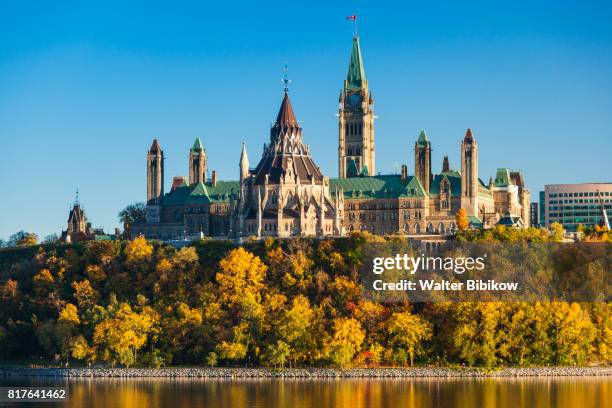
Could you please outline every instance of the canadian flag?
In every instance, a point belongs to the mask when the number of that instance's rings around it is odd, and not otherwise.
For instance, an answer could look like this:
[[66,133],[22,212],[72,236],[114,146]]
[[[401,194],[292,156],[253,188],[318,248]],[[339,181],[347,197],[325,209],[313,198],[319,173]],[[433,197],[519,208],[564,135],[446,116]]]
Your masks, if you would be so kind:
[[357,19],[357,15],[350,15],[352,16],[347,16],[346,18],[347,20],[356,21]]

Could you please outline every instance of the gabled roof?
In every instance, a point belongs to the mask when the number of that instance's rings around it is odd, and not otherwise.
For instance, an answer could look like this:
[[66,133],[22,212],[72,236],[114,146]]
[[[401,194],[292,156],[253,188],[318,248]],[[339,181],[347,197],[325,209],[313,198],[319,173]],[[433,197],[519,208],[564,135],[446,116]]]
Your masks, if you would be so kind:
[[347,78],[347,89],[357,89],[362,88],[363,82],[366,78],[361,54],[359,41],[359,37],[354,37],[353,42],[348,71]]
[[520,227],[524,225],[524,224],[521,218],[517,216],[512,216],[506,215],[508,216],[501,217],[497,224],[498,225],[506,226],[511,227]]
[[449,180],[451,189],[451,196],[461,196],[461,177],[459,173],[455,170],[450,171],[439,174],[433,175],[430,184],[430,195],[438,195],[440,192],[440,184],[445,178]]

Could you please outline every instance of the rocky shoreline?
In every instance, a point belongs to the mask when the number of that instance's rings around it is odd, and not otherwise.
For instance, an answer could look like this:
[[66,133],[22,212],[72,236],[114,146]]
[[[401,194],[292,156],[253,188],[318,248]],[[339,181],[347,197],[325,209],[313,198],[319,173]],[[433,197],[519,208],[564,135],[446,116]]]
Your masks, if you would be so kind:
[[490,370],[479,368],[438,368],[428,367],[406,368],[361,368],[345,369],[323,368],[297,368],[278,370],[267,368],[208,368],[204,367],[184,368],[162,368],[158,369],[144,368],[0,368],[0,376],[58,377],[65,378],[197,378],[232,379],[281,378],[317,379],[322,378],[428,378],[477,377],[553,377],[576,376],[612,376],[612,366],[604,367],[509,367]]

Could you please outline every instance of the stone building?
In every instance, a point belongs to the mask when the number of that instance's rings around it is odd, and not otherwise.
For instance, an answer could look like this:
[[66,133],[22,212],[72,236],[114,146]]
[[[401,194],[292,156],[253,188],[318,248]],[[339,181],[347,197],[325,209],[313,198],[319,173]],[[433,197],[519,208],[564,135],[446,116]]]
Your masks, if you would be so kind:
[[310,147],[303,142],[302,128],[296,118],[286,86],[277,117],[270,130],[269,143],[264,144],[262,156],[254,168],[250,168],[246,145],[243,143],[238,163],[239,177],[238,181],[218,181],[215,170],[207,177],[208,156],[199,137],[189,151],[189,177],[175,176],[169,192],[164,193],[164,157],[158,141],[154,140],[147,154],[147,203],[146,222],[132,226],[132,235],[143,234],[149,238],[168,240],[192,239],[201,236],[225,237],[272,236],[278,237],[301,236],[339,236],[352,231],[367,231],[375,234],[440,235],[452,234],[456,229],[455,217],[460,208],[465,209],[471,227],[489,228],[499,224],[517,227],[529,226],[530,194],[521,173],[501,167],[487,185],[479,178],[478,143],[472,130],[468,129],[460,140],[458,170],[452,169],[448,156],[444,157],[439,174],[432,171],[432,144],[424,130],[419,133],[414,144],[414,173],[410,176],[406,165],[401,166],[401,174],[375,175],[374,102],[365,73],[359,38],[353,40],[348,73],[339,99],[338,130],[338,178],[330,179],[323,174],[311,156]]

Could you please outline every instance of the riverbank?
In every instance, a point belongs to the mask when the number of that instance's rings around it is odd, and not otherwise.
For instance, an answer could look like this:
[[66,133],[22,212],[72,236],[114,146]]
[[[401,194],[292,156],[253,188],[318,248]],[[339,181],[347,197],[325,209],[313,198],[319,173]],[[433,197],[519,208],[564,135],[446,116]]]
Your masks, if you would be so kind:
[[65,378],[148,378],[162,377],[167,378],[315,378],[385,378],[470,377],[554,377],[577,376],[612,376],[612,366],[601,367],[509,367],[490,370],[479,368],[436,368],[428,367],[406,368],[361,368],[345,369],[323,368],[298,368],[278,370],[266,368],[208,368],[204,367],[184,368],[162,368],[158,369],[144,368],[0,368],[0,376],[58,377]]

